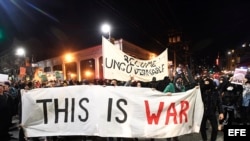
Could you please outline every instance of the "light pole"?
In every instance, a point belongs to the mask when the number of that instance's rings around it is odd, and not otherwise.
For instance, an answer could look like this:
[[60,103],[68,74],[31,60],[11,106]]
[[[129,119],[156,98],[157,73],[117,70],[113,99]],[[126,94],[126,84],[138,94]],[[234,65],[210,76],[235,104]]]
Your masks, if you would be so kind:
[[111,28],[109,24],[106,23],[102,25],[101,29],[103,33],[108,33],[108,39],[110,42],[111,38]]
[[20,57],[22,59],[21,61],[21,63],[22,61],[21,66],[25,66],[25,63],[26,57],[24,48],[20,47],[18,49],[17,47],[16,54],[16,55]]
[[18,65],[20,73],[19,71],[19,75],[26,75],[22,73],[24,72],[20,69],[24,69],[20,67],[25,67],[25,59],[26,61],[25,55],[25,51],[23,47],[19,47],[18,49],[17,47],[16,54],[19,58],[18,60],[20,61],[17,61],[22,63]]

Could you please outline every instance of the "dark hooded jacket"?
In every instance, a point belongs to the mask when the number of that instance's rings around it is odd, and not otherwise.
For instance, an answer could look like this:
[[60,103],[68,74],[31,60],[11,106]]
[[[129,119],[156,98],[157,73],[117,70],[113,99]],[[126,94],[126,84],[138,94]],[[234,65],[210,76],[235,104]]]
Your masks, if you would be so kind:
[[222,102],[221,98],[212,79],[208,78],[203,78],[205,79],[201,80],[201,85],[200,83],[202,99],[204,106],[204,114],[211,115],[216,114],[216,111],[220,112],[218,113],[223,113]]

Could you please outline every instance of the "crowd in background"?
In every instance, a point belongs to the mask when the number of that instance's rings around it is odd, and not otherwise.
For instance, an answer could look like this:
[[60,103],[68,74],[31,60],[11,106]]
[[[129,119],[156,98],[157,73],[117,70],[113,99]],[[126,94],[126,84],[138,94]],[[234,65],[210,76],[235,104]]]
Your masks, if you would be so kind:
[[[28,90],[38,88],[60,87],[76,85],[95,85],[114,86],[147,87],[160,91],[169,96],[176,92],[184,92],[197,86],[201,88],[202,99],[204,104],[204,113],[201,125],[201,136],[204,141],[208,139],[206,132],[207,121],[210,121],[212,131],[210,139],[215,141],[219,130],[223,131],[223,125],[241,124],[246,125],[250,125],[250,78],[246,76],[242,85],[231,83],[232,74],[223,74],[219,76],[211,74],[206,70],[198,75],[194,75],[189,69],[188,66],[179,65],[171,75],[165,77],[161,80],[157,80],[154,76],[150,82],[143,82],[136,80],[132,77],[126,82],[115,80],[117,79],[107,80],[95,80],[91,81],[85,80],[80,81],[72,80],[58,80],[42,82],[36,81],[37,80],[31,81],[5,82],[0,84],[0,138],[7,141],[11,138],[11,134],[9,134],[9,129],[12,125],[12,118],[17,116],[21,122],[21,97],[20,90],[23,89]],[[178,136],[173,138],[166,138],[167,141],[173,140],[174,141],[179,141]],[[20,132],[19,140],[25,140],[24,135]],[[52,137],[47,140],[58,140],[59,137]],[[123,138],[117,138],[117,140],[127,140]],[[39,140],[38,138],[34,138],[31,140]],[[113,138],[109,138],[109,140],[113,140]],[[138,140],[137,138],[132,140]]]

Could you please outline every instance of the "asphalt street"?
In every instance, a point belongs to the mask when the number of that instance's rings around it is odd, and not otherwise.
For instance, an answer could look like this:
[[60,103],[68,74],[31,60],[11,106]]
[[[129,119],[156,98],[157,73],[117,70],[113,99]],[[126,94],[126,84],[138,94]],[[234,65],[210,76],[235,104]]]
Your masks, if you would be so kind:
[[[193,134],[189,134],[183,135],[179,137],[179,141],[202,141],[200,133],[191,133]],[[10,130],[10,134],[12,134],[12,137],[10,141],[18,141],[19,130],[18,125],[18,120],[14,118],[13,121],[13,126]],[[107,139],[109,138],[101,138],[97,137],[91,138],[92,137],[89,137],[85,138],[81,138],[83,139],[76,138],[78,139],[71,138],[73,139],[67,139],[61,140],[64,141],[111,141]],[[224,133],[221,131],[218,132],[217,141],[224,141]],[[211,127],[208,126],[207,133],[208,137],[208,141],[209,140],[211,133]],[[151,139],[144,138],[140,138],[137,140],[142,141],[151,141]],[[42,137],[38,139],[41,141],[50,141],[43,137]],[[166,141],[166,139],[156,139],[153,141]],[[122,141],[131,141],[134,139],[122,139]],[[115,137],[113,141],[117,141]],[[32,141],[32,139],[27,140],[30,141]]]

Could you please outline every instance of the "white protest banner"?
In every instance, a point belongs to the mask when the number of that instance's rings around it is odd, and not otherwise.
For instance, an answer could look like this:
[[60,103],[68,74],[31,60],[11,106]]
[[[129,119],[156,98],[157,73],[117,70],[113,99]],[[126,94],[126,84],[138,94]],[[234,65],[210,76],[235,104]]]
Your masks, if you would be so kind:
[[247,73],[247,69],[244,69],[236,68],[233,76],[231,79],[231,83],[235,84],[242,85],[244,81],[246,73]]
[[0,82],[3,82],[8,81],[8,75],[6,74],[0,74]]
[[158,56],[156,58],[149,60],[141,60],[134,57],[130,56],[119,49],[113,45],[113,44],[103,37],[102,40],[103,63],[103,68],[104,78],[107,79],[116,79],[122,81],[126,81],[130,80],[130,77],[133,76],[135,80],[146,82],[152,81],[153,76],[154,78],[155,76],[157,80],[162,80],[164,77],[169,75],[168,72],[168,54],[167,49]]
[[27,137],[50,136],[82,135],[108,137],[128,137],[151,138],[163,138],[177,136],[192,133],[198,133],[200,129],[200,125],[203,114],[203,105],[199,87],[194,88],[185,92],[179,93],[174,93],[171,97],[159,91],[147,88],[116,86],[83,85],[76,85],[78,86],[73,86],[49,88],[41,88],[28,91],[22,91],[22,122],[21,122]]

